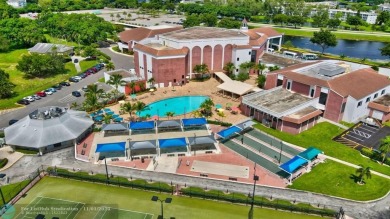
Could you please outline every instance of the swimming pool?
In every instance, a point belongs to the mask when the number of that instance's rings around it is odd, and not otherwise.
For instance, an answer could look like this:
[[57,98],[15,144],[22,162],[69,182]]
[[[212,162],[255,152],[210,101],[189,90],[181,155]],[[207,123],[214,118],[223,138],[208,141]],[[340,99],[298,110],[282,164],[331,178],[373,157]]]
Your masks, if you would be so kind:
[[149,114],[151,116],[157,115],[160,117],[166,117],[166,113],[168,112],[172,112],[176,113],[173,115],[180,115],[194,111],[200,108],[201,103],[205,101],[205,100],[209,98],[208,96],[180,96],[182,97],[177,97],[169,98],[154,102],[148,105],[146,109],[140,113],[140,116],[145,116]]

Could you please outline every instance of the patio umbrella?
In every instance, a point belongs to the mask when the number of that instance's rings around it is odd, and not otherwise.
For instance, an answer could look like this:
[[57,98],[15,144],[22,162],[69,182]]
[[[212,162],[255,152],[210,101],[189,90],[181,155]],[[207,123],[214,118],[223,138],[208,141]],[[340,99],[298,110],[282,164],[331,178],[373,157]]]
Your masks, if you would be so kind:
[[104,111],[105,112],[111,112],[113,111],[109,108],[105,108]]
[[153,120],[159,120],[159,116],[157,115],[155,115],[150,118]]
[[113,113],[112,118],[116,118],[120,116],[118,114],[114,114]]
[[221,104],[217,104],[214,106],[218,109],[222,108],[222,105]]
[[232,107],[231,110],[233,111],[237,111],[237,112],[241,110],[237,107]]
[[106,113],[106,114],[111,115],[115,114],[113,113],[115,112],[109,111],[107,112]]
[[126,101],[123,100],[119,101],[119,104],[124,104],[125,102]]
[[118,117],[114,119],[115,122],[119,122],[123,121],[123,118],[119,117]]

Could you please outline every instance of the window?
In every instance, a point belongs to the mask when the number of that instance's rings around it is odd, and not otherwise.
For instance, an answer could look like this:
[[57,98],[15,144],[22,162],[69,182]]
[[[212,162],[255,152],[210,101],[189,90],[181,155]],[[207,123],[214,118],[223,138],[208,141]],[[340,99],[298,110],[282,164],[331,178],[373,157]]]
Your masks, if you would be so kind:
[[287,84],[287,89],[290,90],[291,90],[291,81],[288,81]]
[[319,103],[323,105],[326,105],[327,98],[328,94],[326,93],[321,92],[320,95],[319,99]]
[[175,78],[173,82],[176,83],[176,79]]
[[381,93],[381,95],[385,94],[385,90],[382,90]]
[[277,82],[277,86],[279,86],[283,85],[283,80],[282,79],[278,79]]
[[342,105],[341,109],[341,113],[343,113],[345,111],[346,103],[345,101]]
[[359,101],[357,107],[360,107],[362,105],[362,101]]
[[239,69],[236,69],[236,71],[237,73]]
[[237,58],[237,61],[239,61],[239,58]]
[[366,98],[366,103],[370,101],[371,98],[369,97]]
[[257,51],[255,50],[251,51],[253,52],[249,52],[249,55],[251,55],[251,62],[255,62],[256,63],[257,62],[256,58],[257,54]]
[[378,93],[377,92],[374,96],[374,99],[378,97]]
[[312,87],[310,90],[310,97],[314,97],[315,91],[314,87],[313,89]]
[[184,79],[184,75],[182,75],[182,79]]

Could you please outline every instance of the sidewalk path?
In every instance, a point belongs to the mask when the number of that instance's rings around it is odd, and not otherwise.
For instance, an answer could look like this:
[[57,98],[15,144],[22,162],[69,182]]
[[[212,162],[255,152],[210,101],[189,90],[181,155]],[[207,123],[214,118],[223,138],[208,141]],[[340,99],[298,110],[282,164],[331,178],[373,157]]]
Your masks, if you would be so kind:
[[[338,211],[341,206],[347,214],[355,218],[381,218],[386,219],[390,218],[390,196],[388,195],[379,200],[366,202],[360,202],[308,192],[288,189],[269,187],[258,185],[256,189],[256,195],[281,199],[306,203],[309,201],[313,204],[332,209]],[[83,171],[99,173],[105,174],[104,165],[95,165],[88,163],[75,160],[73,148],[69,148],[38,157],[39,156],[25,156],[15,163],[15,165],[3,172],[10,177],[11,182],[24,179],[24,177],[42,165],[48,165],[71,169],[74,168],[79,168]],[[252,191],[252,184],[248,184],[197,177],[180,175],[176,174],[129,169],[109,166],[108,171],[114,175],[143,179],[190,186],[197,186],[201,185],[209,189],[228,190],[232,192],[237,192],[246,194]]]

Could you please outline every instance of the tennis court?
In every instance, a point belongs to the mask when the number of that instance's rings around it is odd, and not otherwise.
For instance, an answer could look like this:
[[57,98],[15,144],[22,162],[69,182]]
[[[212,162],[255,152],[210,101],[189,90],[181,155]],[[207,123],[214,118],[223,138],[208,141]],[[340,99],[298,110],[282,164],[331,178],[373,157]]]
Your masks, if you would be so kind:
[[76,202],[68,200],[45,197],[38,196],[26,206],[15,206],[17,212],[21,212],[14,218],[19,219],[32,219],[39,218],[62,219],[84,218],[99,219],[110,219],[114,218],[121,219],[152,219],[154,215],[145,213],[115,208],[111,206],[97,205],[91,205],[79,202]]

